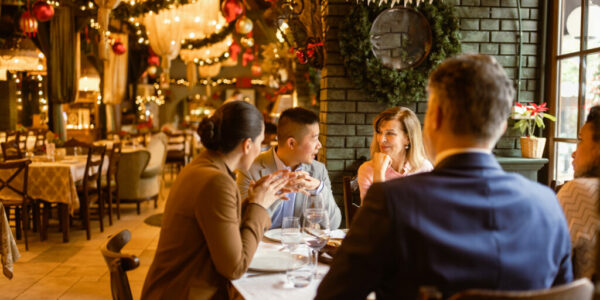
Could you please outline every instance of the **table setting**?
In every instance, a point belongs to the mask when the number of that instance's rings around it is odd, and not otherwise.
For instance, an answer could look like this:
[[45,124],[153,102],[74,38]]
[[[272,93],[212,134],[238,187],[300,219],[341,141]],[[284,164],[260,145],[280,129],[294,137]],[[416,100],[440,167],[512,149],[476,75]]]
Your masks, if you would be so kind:
[[316,292],[320,282],[329,269],[332,258],[328,253],[336,253],[332,249],[339,247],[346,234],[346,230],[331,230],[329,226],[329,217],[322,198],[318,196],[311,196],[307,201],[302,218],[291,216],[283,217],[282,227],[269,230],[265,233],[264,238],[260,243],[246,273],[240,279],[232,281],[235,288],[246,300],[257,299],[312,299],[316,296]]

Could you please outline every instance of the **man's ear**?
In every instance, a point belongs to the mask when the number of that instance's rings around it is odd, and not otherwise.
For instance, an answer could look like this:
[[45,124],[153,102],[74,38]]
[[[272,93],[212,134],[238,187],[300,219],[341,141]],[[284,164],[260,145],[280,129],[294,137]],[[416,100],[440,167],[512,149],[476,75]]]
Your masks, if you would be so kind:
[[293,137],[289,137],[286,141],[286,145],[289,149],[293,150],[296,146],[297,145],[297,141]]

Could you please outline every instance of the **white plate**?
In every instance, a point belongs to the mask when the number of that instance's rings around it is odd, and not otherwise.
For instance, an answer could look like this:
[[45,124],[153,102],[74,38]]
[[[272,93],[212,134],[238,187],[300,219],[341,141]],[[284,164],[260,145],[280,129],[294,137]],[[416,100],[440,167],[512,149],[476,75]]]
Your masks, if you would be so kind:
[[281,272],[285,271],[289,269],[295,269],[299,268],[307,263],[308,259],[304,257],[286,252],[271,250],[264,250],[262,251],[257,251],[251,263],[250,262],[249,270],[255,271],[266,272]]
[[[264,236],[269,239],[277,242],[281,242],[281,237],[282,229],[280,228],[276,228],[278,229],[272,229],[266,232],[265,232]],[[303,238],[310,237],[307,233],[303,233]]]

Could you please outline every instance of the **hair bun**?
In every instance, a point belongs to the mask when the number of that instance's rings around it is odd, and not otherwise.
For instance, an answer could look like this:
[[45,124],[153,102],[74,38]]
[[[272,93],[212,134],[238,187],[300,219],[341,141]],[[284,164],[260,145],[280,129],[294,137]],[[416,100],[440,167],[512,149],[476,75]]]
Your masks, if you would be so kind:
[[218,131],[212,119],[207,117],[203,119],[199,126],[198,130],[201,140],[202,144],[207,148],[211,150],[217,150],[219,144],[217,131]]

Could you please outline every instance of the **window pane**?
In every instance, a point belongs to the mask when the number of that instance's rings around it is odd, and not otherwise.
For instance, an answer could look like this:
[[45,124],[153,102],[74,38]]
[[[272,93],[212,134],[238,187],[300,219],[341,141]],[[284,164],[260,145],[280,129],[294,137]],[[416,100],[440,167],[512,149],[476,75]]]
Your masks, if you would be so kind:
[[560,7],[560,14],[559,36],[560,40],[559,49],[559,54],[563,54],[575,52],[580,50],[581,12],[581,0],[562,0]]
[[555,180],[564,182],[564,181],[573,179],[573,175],[572,160],[571,155],[576,148],[576,143],[570,143],[556,142],[555,159]]
[[566,138],[577,138],[577,121],[578,103],[577,103],[579,87],[579,56],[567,59],[561,60],[558,67],[559,73],[559,80],[558,85],[559,93],[557,118],[557,137]]
[[587,118],[590,108],[595,105],[600,105],[600,53],[594,53],[596,54],[591,54],[586,57],[586,68],[585,89],[586,91],[585,98],[584,117],[583,122]]
[[590,49],[600,47],[600,0],[587,0],[586,22],[585,27],[586,32],[585,49]]

